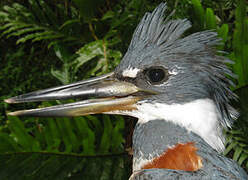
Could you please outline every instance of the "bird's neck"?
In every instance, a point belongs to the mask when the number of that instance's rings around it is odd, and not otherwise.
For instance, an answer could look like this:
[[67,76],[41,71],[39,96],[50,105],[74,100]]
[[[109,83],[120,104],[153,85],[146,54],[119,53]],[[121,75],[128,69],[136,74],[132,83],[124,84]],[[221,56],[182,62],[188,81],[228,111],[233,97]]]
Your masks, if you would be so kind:
[[[222,128],[219,122],[220,115],[219,115],[214,102],[209,99],[198,99],[190,102],[178,104],[177,103],[169,104],[160,103],[156,101],[149,102],[144,100],[137,104],[136,110],[131,111],[119,112],[122,114],[130,115],[138,118],[139,119],[134,132],[133,139],[133,149],[134,153],[133,160],[133,171],[138,170],[155,158],[159,157],[167,152],[172,147],[179,147],[178,144],[184,144],[183,148],[184,152],[188,148],[194,153],[196,148],[199,151],[206,149],[221,152],[224,148],[224,140],[222,132]],[[186,146],[188,145],[196,145],[194,146]]]
[[[215,104],[212,100],[208,99],[198,99],[193,101],[181,104],[173,103],[175,104],[151,103],[141,103],[138,107],[137,105],[138,110],[134,115],[139,118],[139,124],[146,123],[150,121],[158,120],[163,120],[166,122],[170,122],[186,129],[187,131],[192,132],[198,135],[206,141],[210,146],[218,151],[222,151],[224,148],[224,142],[222,126],[220,125],[219,120],[220,116]],[[166,134],[172,136],[173,135],[173,131],[172,134]],[[164,133],[160,135],[165,135]]]

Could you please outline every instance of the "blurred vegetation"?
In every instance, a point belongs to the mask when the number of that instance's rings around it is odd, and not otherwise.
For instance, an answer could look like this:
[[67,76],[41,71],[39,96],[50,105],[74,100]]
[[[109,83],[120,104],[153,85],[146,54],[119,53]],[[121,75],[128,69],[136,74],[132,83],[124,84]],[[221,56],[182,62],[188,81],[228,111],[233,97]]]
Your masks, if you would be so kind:
[[[0,90],[0,179],[83,179],[128,179],[131,172],[131,159],[124,149],[130,148],[130,135],[135,124],[133,119],[116,116],[99,115],[74,118],[28,118],[8,117],[5,112],[34,107],[42,107],[62,103],[58,101],[53,102],[21,104],[15,105],[8,105],[2,101],[8,97],[75,81],[103,74],[111,71],[118,65],[128,46],[135,28],[145,12],[153,10],[161,1],[135,0],[118,1],[102,0],[66,0],[62,1],[36,0],[23,1],[19,0],[0,1],[0,79],[1,83]],[[233,129],[226,132],[227,136],[227,147],[225,154],[234,159],[243,167],[248,169],[248,83],[248,33],[247,2],[243,0],[234,1],[230,0],[213,1],[209,0],[181,0],[174,1],[168,0],[168,14],[174,10],[173,18],[187,18],[193,23],[189,33],[208,29],[215,30],[223,40],[223,44],[219,46],[219,50],[228,52],[227,57],[235,61],[231,67],[238,76],[236,81],[237,87],[232,87],[241,98],[241,102],[235,104],[241,111],[242,115],[234,124]]]

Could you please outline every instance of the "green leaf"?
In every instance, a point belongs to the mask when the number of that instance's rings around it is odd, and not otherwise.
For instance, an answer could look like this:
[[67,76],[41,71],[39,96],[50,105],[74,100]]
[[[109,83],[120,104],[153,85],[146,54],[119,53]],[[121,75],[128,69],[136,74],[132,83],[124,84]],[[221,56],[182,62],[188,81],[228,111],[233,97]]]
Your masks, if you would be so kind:
[[[17,44],[24,43],[29,40],[36,38],[39,36],[40,36],[44,33],[37,32],[35,33],[29,34],[19,39],[18,40],[16,43]],[[49,32],[45,32],[46,34]]]
[[61,43],[58,43],[54,45],[53,48],[57,57],[64,63],[68,63],[72,58],[73,54],[69,51],[67,47]]
[[99,40],[98,41],[94,41],[87,44],[81,48],[76,52],[78,56],[79,57],[75,59],[73,63],[75,66],[74,71],[77,72],[79,68],[80,67],[87,62],[91,60],[97,56],[102,56],[104,55],[103,46],[103,41]]
[[39,146],[39,142],[38,142],[29,134],[27,130],[24,126],[23,122],[21,122],[19,118],[15,117],[9,117],[9,127],[11,130],[11,135],[14,136],[18,144],[20,144],[25,149],[31,151],[33,150],[36,151],[40,149]]
[[16,32],[17,30],[21,30],[21,29],[26,27],[30,27],[30,25],[17,24],[13,24],[12,22],[12,26],[5,30],[2,34],[4,35],[12,32]]
[[86,119],[82,117],[75,119],[76,126],[80,135],[79,139],[80,138],[81,138],[83,147],[83,153],[86,154],[92,155],[95,154],[95,134],[89,127]]
[[201,29],[204,29],[204,23],[205,13],[200,1],[198,0],[192,0],[193,7],[194,13],[195,16],[194,16]]
[[69,135],[67,131],[67,128],[65,122],[65,118],[56,118],[56,122],[58,126],[59,131],[63,140],[64,146],[65,144],[65,148],[64,152],[72,152],[73,148],[73,145],[72,145],[70,137],[67,135]]
[[111,11],[107,11],[104,15],[101,20],[104,20],[113,18],[115,14],[114,12],[110,10]]
[[247,74],[248,70],[248,60],[247,62],[248,56],[248,33],[247,35],[248,27],[248,22],[247,18],[245,1],[244,0],[240,0],[239,2],[238,0],[238,5],[235,11],[235,15],[236,19],[235,24],[235,28],[233,38],[233,43],[235,64],[233,65],[235,73],[238,75],[238,82],[239,87],[244,86],[248,84],[248,78]]
[[114,128],[113,129],[112,134],[112,138],[111,143],[112,141],[112,147],[111,149],[115,150],[113,151],[118,151],[119,146],[120,148],[121,143],[125,143],[123,142],[125,141],[123,137],[122,132],[124,129],[125,124],[124,122],[124,118],[120,116],[118,116],[116,120],[116,124]]
[[90,120],[90,121],[93,125],[94,129],[95,129],[96,133],[101,133],[99,132],[103,131],[102,124],[101,124],[99,119],[98,118],[94,116],[89,115],[85,117]]
[[44,32],[42,33],[37,33],[37,37],[34,37],[32,41],[33,42],[44,40],[49,40],[61,38],[64,36],[61,34],[53,34],[53,32]]
[[64,64],[63,68],[61,69],[63,70],[54,70],[52,67],[51,72],[51,74],[56,78],[63,84],[67,84],[70,83],[70,77],[68,65]]
[[45,30],[41,27],[28,27],[26,28],[17,30],[19,31],[14,31],[14,32],[7,35],[7,38],[13,36],[18,36],[28,33],[41,30]]
[[216,22],[216,18],[212,9],[211,8],[207,8],[206,11],[206,29],[216,29],[216,25],[217,27]]
[[38,21],[43,23],[45,22],[49,22],[45,14],[45,12],[43,12],[43,9],[40,2],[38,1],[33,0],[29,0],[29,2],[32,7],[32,14],[34,14],[38,20]]
[[[0,22],[7,21],[9,18],[8,19],[9,15],[9,14],[5,12],[1,11],[0,12],[0,18],[3,18],[1,19],[0,20]],[[0,26],[0,28],[1,28],[1,27]]]
[[234,142],[236,141],[232,142],[228,145],[223,153],[225,155],[226,155],[237,146],[238,142]]
[[222,39],[224,43],[228,40],[228,36],[229,28],[227,24],[223,24],[218,30],[218,34]]
[[5,5],[4,7],[3,5],[3,10],[7,11],[9,14],[13,15],[17,15],[16,12],[17,11],[13,8],[9,6]]
[[110,147],[111,138],[112,128],[113,130],[112,124],[108,115],[103,115],[104,130],[101,140],[100,145],[100,149],[99,147],[100,152],[104,153],[108,152],[108,151]]
[[62,24],[59,28],[59,29],[63,30],[61,29],[67,28],[77,23],[80,23],[80,20],[78,19],[71,19],[73,20],[69,20]]
[[234,151],[233,159],[236,161],[238,161],[239,158],[241,153],[242,153],[242,148],[238,146],[234,148],[235,152]]
[[73,127],[71,122],[72,120],[72,118],[68,119],[70,118],[63,118],[64,129],[62,130],[64,130],[66,135],[69,140],[71,145],[72,145],[72,150],[73,152],[77,152],[79,149],[80,141],[77,140],[77,137],[74,132],[74,127]]
[[246,153],[242,153],[238,161],[239,165],[243,165],[241,164],[246,160],[248,160],[248,154]]
[[40,1],[40,6],[41,4],[42,10],[43,12],[46,17],[46,21],[44,22],[50,22],[53,26],[58,27],[59,23],[59,21],[57,17],[57,14],[53,12],[55,11],[51,8],[49,7],[51,6],[47,5],[49,4],[43,1]]
[[23,28],[31,26],[32,25],[22,24],[21,24],[14,22],[10,23],[7,23],[2,26],[0,26],[0,30],[5,30],[3,29],[9,28],[15,26],[19,26],[17,27],[21,29],[22,28]]

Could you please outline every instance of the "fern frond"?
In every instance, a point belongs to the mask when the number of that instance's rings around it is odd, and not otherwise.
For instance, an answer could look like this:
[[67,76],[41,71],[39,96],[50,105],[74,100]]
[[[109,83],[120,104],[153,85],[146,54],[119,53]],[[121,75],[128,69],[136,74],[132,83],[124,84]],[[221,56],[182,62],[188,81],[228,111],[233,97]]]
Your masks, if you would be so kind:
[[227,140],[226,149],[224,153],[226,155],[232,156],[232,160],[233,159],[238,162],[238,164],[248,169],[248,144],[247,139],[241,130],[234,129],[227,132]]
[[[17,3],[15,3],[10,6],[4,6],[0,12],[0,23],[3,24],[0,28],[0,35],[8,38],[13,37],[17,38],[16,44],[23,43],[29,40],[33,42],[40,41],[52,41],[56,40],[63,41],[72,41],[80,43],[80,38],[73,35],[69,34],[71,28],[70,24],[75,23],[79,23],[79,20],[68,20],[61,23],[62,25],[60,26],[56,17],[56,16],[49,6],[43,1],[37,2],[33,0],[28,1],[32,5],[32,9],[29,9],[22,5]],[[64,29],[65,26],[70,28],[64,31]]]

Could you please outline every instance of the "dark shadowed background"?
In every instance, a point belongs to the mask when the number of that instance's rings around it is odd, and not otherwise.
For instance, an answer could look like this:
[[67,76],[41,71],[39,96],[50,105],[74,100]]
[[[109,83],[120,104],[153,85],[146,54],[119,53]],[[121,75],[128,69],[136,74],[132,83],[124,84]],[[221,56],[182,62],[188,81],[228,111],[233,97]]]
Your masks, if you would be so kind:
[[[19,0],[6,0],[0,2],[0,118],[0,180],[39,179],[59,179],[79,179],[124,180],[128,178],[132,170],[131,141],[132,133],[136,120],[130,117],[98,115],[74,118],[22,118],[6,116],[6,112],[23,109],[48,106],[61,103],[61,101],[8,105],[2,101],[6,98],[36,90],[72,82],[107,73],[111,71],[117,66],[127,49],[135,28],[145,12],[152,11],[162,0],[114,0],[31,0],[27,1]],[[187,33],[210,29],[218,32],[219,36],[223,39],[223,43],[217,47],[220,51],[227,51],[226,56],[236,62],[230,67],[239,77],[233,81],[238,85],[230,88],[240,96],[241,101],[233,103],[241,111],[241,116],[234,124],[233,129],[226,132],[227,139],[225,155],[235,160],[247,170],[248,166],[248,35],[248,9],[246,0],[221,0],[217,1],[207,0],[167,0],[168,9],[167,16],[172,12],[173,18],[187,18],[191,21],[193,26]]]

